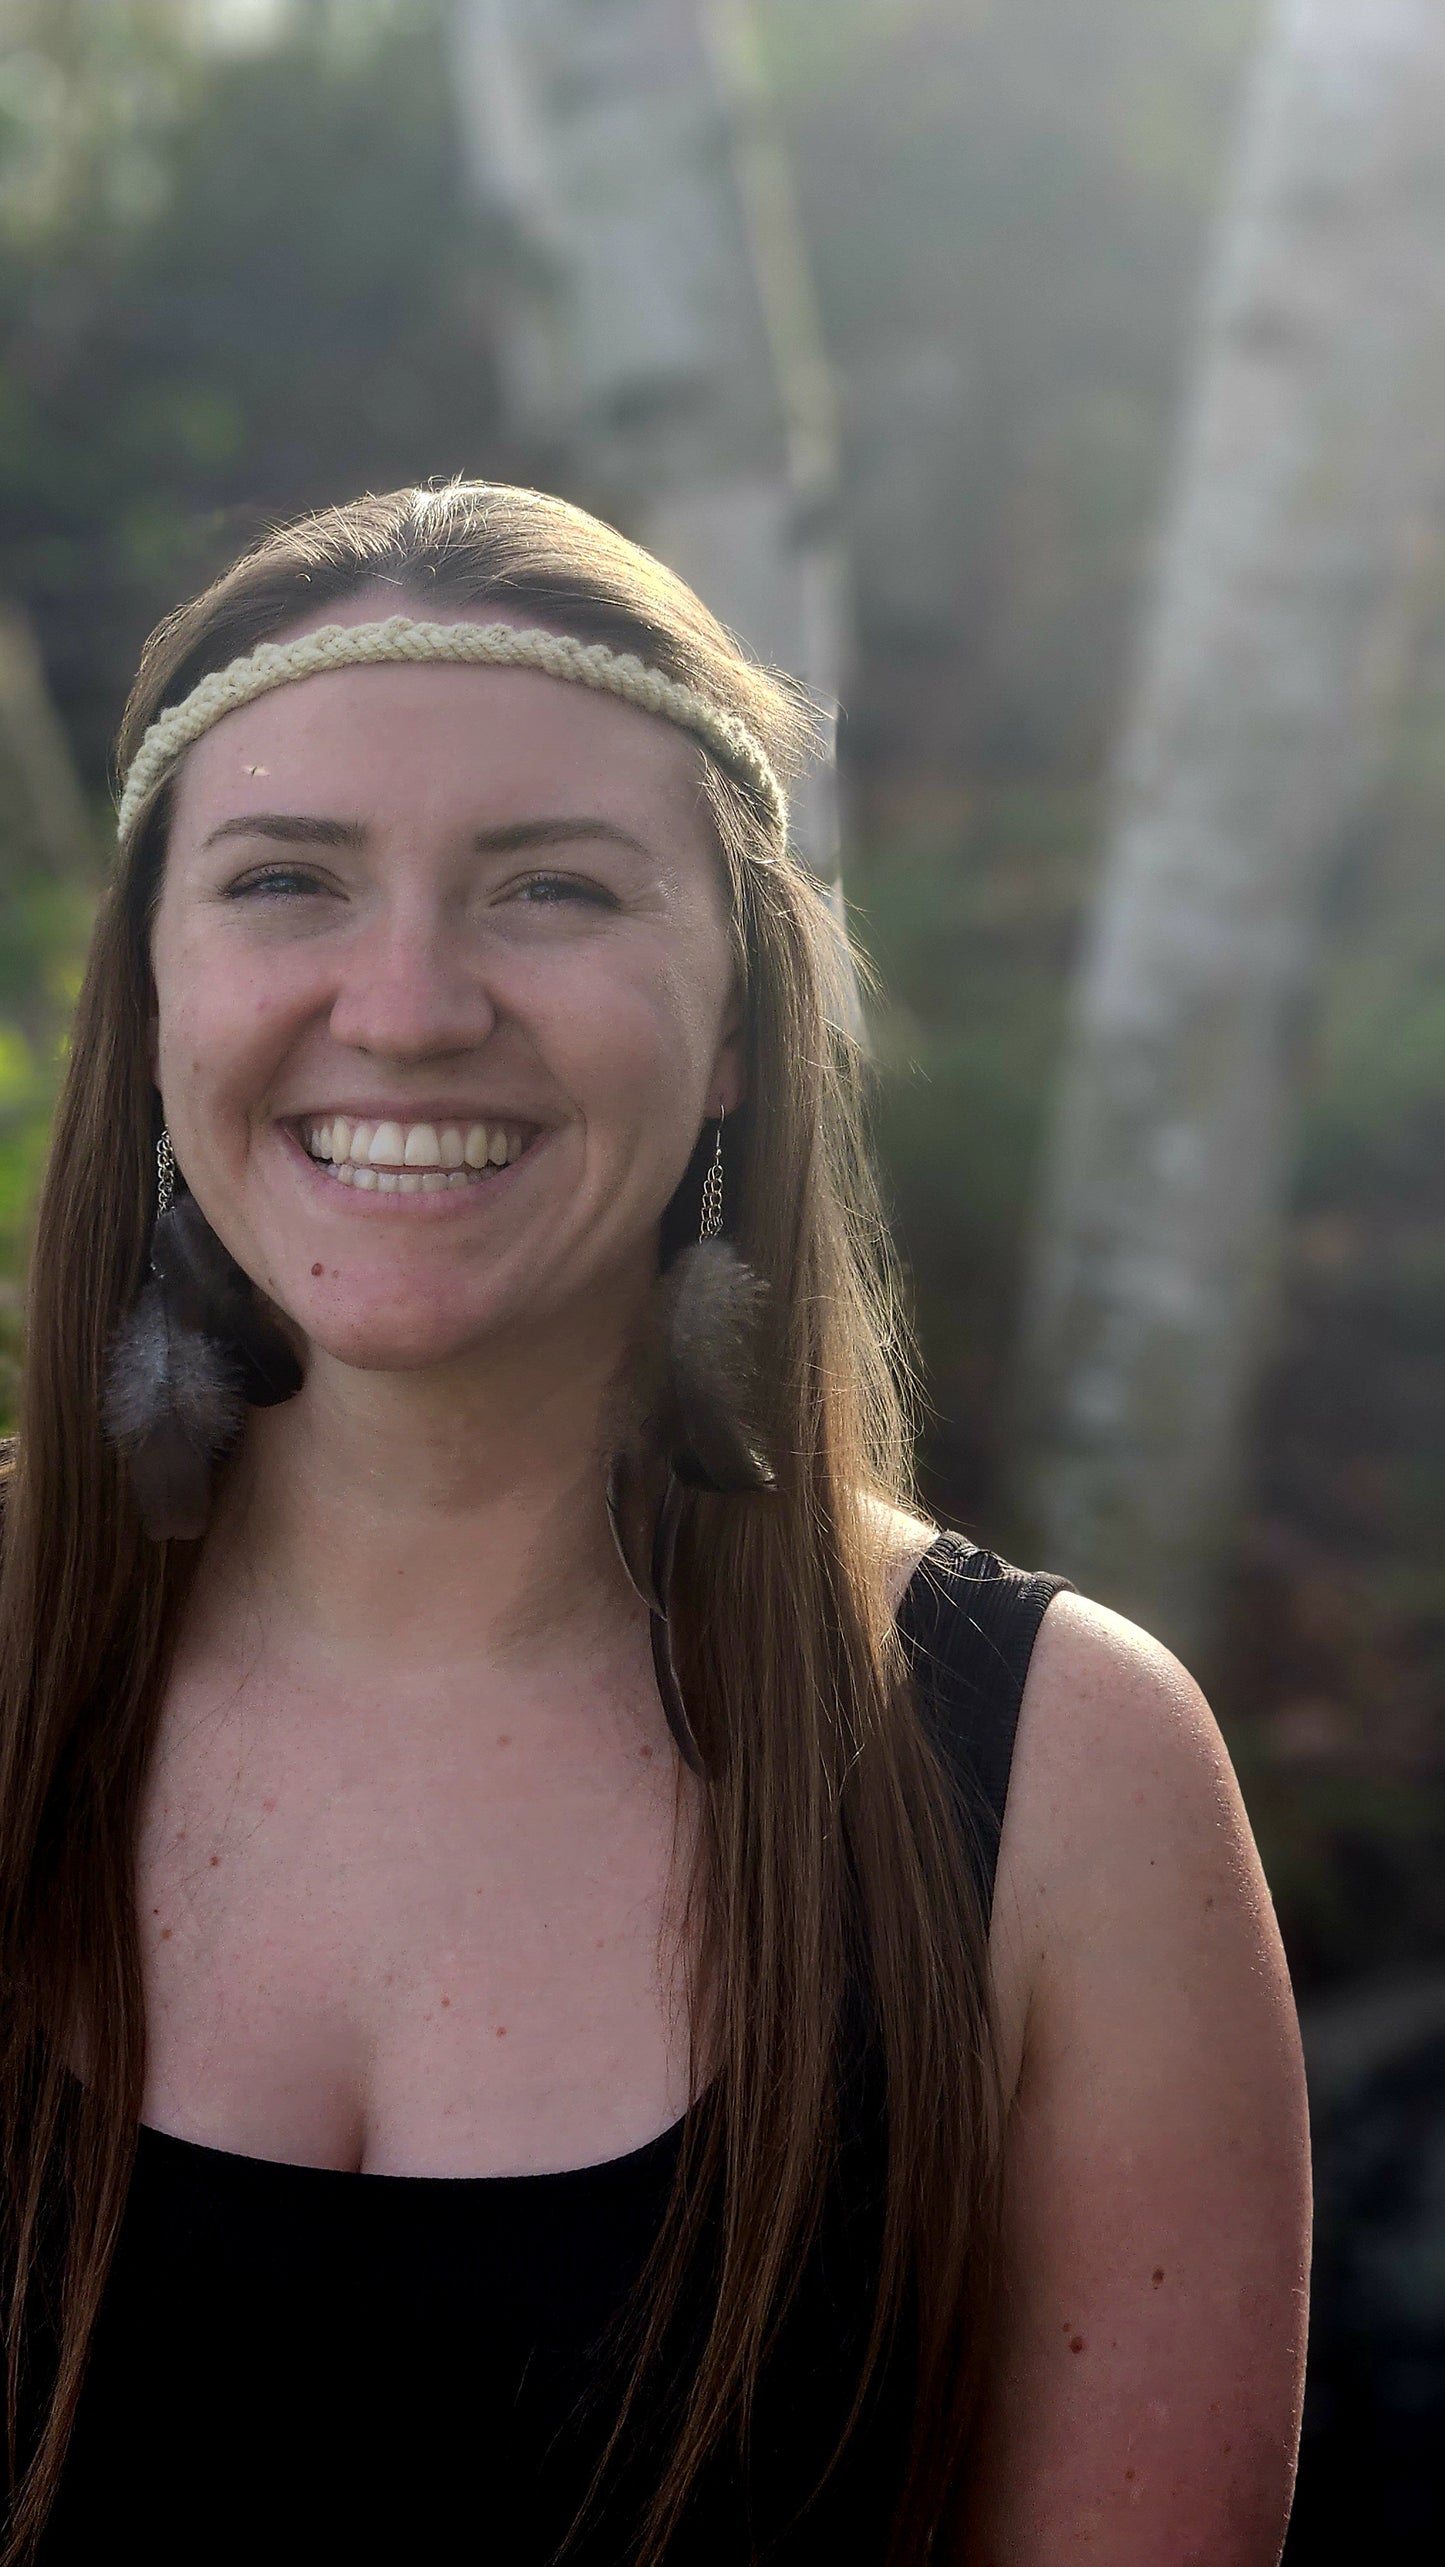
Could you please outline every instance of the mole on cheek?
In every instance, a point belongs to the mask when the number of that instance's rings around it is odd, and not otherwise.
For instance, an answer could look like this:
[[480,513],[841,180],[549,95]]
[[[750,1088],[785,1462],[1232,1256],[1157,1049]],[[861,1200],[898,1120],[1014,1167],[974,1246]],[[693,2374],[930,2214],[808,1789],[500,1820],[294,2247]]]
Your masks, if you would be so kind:
[[323,1267],[320,1261],[312,1264],[310,1271],[312,1278],[319,1278],[323,1272]]

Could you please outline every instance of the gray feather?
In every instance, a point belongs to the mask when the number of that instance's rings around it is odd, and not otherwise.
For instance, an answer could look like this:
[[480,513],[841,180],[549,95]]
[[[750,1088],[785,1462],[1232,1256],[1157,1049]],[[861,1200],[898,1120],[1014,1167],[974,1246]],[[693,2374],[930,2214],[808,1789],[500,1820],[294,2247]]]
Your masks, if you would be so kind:
[[156,1539],[196,1539],[204,1529],[209,1512],[211,1475],[215,1461],[235,1440],[243,1421],[244,1403],[234,1370],[213,1338],[172,1318],[158,1282],[147,1283],[113,1343],[103,1398],[104,1429],[122,1453],[147,1531]]
[[663,1363],[654,1409],[654,1431],[680,1477],[691,1484],[720,1491],[758,1490],[775,1484],[762,1417],[757,1370],[757,1337],[764,1287],[731,1247],[719,1241],[692,1245],[677,1258],[660,1286]]

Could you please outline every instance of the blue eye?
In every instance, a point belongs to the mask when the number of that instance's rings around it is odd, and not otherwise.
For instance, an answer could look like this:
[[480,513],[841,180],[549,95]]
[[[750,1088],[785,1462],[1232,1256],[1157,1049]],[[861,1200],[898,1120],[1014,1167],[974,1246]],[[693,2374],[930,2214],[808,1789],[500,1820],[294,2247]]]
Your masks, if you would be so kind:
[[615,906],[612,895],[596,884],[569,877],[550,875],[536,875],[528,878],[517,887],[516,896],[528,905],[547,906],[577,903],[586,906],[609,908]]
[[259,895],[279,896],[317,893],[323,888],[317,877],[303,868],[277,864],[246,876],[228,887],[226,897],[235,901]]

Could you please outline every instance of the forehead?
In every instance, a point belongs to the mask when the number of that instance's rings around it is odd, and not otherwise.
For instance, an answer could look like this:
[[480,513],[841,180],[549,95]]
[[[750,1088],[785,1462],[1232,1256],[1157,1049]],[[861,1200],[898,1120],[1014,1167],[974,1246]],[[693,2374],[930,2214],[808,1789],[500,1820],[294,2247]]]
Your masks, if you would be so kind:
[[713,842],[698,747],[678,727],[656,715],[535,671],[436,665],[383,665],[330,671],[286,684],[227,714],[189,748],[177,772],[172,832],[186,840],[247,811],[291,810],[361,820],[383,828],[393,822],[480,825],[586,811],[619,821],[662,851],[686,840],[711,853]]

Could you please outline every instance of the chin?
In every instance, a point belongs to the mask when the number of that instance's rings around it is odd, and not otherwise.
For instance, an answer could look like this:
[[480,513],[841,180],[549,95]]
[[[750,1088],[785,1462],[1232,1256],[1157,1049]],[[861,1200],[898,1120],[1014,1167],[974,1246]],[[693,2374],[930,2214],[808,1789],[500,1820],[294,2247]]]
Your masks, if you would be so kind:
[[499,1323],[470,1314],[465,1319],[445,1316],[433,1309],[391,1313],[361,1312],[341,1316],[333,1310],[301,1318],[300,1324],[311,1347],[334,1362],[359,1371],[410,1372],[458,1364],[480,1351]]

